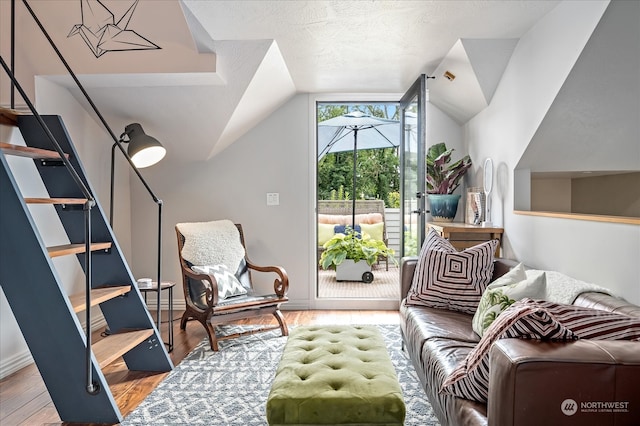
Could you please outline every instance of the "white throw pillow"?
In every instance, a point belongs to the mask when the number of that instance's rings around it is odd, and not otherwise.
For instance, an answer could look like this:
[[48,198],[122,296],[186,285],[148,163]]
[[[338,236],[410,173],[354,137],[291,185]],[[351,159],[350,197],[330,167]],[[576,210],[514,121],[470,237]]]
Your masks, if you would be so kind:
[[247,289],[243,286],[229,269],[225,265],[219,264],[220,265],[198,266],[192,266],[192,270],[198,273],[203,273],[213,275],[216,281],[218,288],[218,296],[220,300],[235,296],[247,294]]
[[179,223],[175,226],[184,237],[184,243],[181,253],[182,257],[193,265],[213,265],[224,264],[232,271],[236,271],[245,255],[245,251],[240,239],[240,234],[235,224],[228,219],[206,222]]
[[544,299],[546,292],[546,284],[545,273],[542,271],[528,275],[525,271],[524,266],[520,263],[509,272],[488,285],[483,294],[472,321],[473,330],[482,337],[486,330],[501,313],[515,302],[524,298],[539,299]]

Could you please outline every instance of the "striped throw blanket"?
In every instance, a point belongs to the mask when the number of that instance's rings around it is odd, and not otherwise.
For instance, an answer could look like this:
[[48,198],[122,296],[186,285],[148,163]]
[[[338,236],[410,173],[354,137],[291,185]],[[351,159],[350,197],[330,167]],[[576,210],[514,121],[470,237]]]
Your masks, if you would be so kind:
[[441,388],[441,392],[481,402],[487,402],[489,379],[489,351],[494,342],[502,338],[518,338],[561,341],[581,339],[610,340],[625,340],[640,341],[640,318],[600,310],[525,298],[513,304],[498,316],[485,332],[481,340],[462,362],[445,380]]

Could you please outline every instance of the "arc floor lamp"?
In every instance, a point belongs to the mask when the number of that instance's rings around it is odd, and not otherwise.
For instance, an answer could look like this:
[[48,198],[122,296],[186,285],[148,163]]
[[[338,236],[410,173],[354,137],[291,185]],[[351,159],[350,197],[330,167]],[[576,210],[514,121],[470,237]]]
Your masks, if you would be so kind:
[[[110,208],[109,221],[112,229],[113,227],[114,189],[115,171],[115,148],[119,148],[121,152],[158,207],[158,236],[157,259],[157,308],[156,317],[158,332],[160,332],[161,320],[161,251],[162,211],[162,200],[158,199],[149,186],[141,174],[139,169],[151,166],[159,162],[166,155],[166,150],[158,140],[146,134],[139,123],[133,123],[126,126],[125,130],[117,141],[113,144],[111,152]],[[126,152],[123,146],[125,143],[129,145]]]

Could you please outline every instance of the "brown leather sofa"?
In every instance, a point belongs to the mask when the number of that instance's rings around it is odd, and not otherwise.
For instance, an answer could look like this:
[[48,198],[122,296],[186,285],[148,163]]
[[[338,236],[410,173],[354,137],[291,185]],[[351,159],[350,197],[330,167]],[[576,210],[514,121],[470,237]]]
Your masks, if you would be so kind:
[[[549,425],[640,425],[640,342],[582,340],[571,342],[547,342],[512,339],[499,340],[491,349],[489,393],[488,405],[440,393],[439,388],[445,377],[463,360],[481,338],[472,330],[472,315],[432,308],[405,305],[404,301],[411,283],[418,258],[403,258],[401,265],[401,304],[400,311],[403,346],[413,363],[429,401],[442,425]],[[640,317],[640,307],[601,293],[583,293],[575,300],[574,305],[605,310]],[[504,259],[497,259],[493,280],[506,273],[516,262]]]

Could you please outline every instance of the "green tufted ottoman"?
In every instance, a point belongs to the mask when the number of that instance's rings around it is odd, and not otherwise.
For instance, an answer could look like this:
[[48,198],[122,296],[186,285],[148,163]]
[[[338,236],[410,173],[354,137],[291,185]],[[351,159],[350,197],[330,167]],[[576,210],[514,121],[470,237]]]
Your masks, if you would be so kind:
[[404,425],[405,407],[401,389],[383,339],[375,326],[309,326],[293,328],[285,346],[267,402],[267,418],[269,425]]

